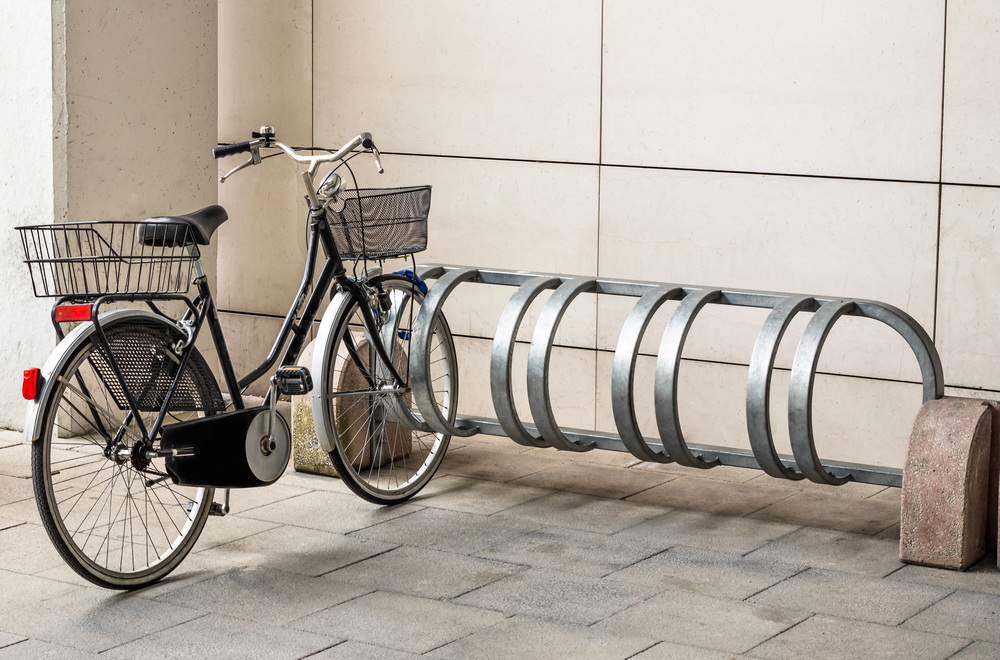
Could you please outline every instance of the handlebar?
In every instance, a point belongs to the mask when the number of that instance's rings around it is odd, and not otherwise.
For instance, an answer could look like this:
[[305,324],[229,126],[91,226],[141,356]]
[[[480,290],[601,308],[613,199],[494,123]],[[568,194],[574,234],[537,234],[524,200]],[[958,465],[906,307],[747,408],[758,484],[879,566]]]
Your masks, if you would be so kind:
[[377,169],[380,174],[384,172],[380,159],[380,154],[373,141],[371,134],[367,132],[361,133],[332,154],[305,156],[298,153],[292,148],[274,139],[274,130],[269,127],[262,127],[260,133],[253,133],[256,139],[215,148],[212,152],[216,159],[250,151],[253,157],[220,177],[220,184],[240,170],[260,162],[261,158],[259,152],[260,148],[270,148],[279,150],[296,162],[307,165],[307,169],[302,176],[307,179],[307,189],[311,189],[319,165],[342,160],[359,146],[372,152]]
[[248,152],[252,149],[250,141],[243,141],[245,142],[236,143],[225,146],[218,147],[213,150],[213,156],[217,159],[240,153]]

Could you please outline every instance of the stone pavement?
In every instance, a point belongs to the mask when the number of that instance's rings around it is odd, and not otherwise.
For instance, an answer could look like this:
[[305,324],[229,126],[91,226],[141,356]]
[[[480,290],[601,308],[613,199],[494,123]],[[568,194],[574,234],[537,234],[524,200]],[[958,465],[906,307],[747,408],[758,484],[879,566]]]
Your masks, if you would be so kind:
[[212,519],[194,551],[171,576],[150,588],[126,594],[104,590],[78,579],[56,554],[40,525],[31,490],[28,451],[16,433],[0,432],[0,658],[298,658],[333,659],[555,658],[620,659],[827,658],[1000,659],[1000,574],[993,554],[966,573],[902,565],[898,560],[899,490],[856,484],[835,488],[774,480],[758,471],[721,467],[706,471],[638,463],[629,456],[601,451],[578,454],[524,448],[499,438],[456,439],[439,474],[412,502],[393,508],[374,507],[353,496],[338,480],[289,472],[275,486],[233,493],[231,515]]

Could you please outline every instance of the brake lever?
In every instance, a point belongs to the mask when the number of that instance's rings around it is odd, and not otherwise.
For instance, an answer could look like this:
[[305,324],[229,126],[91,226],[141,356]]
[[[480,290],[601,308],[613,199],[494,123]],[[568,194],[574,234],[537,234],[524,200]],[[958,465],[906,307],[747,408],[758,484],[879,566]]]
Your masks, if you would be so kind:
[[380,153],[377,147],[372,143],[370,148],[373,154],[374,159],[379,174],[383,174],[384,170],[381,164],[380,159]]
[[234,168],[219,178],[219,183],[225,183],[225,181],[237,172],[251,166],[259,164],[261,161],[261,157],[259,152],[260,144],[250,144],[251,156],[247,161]]

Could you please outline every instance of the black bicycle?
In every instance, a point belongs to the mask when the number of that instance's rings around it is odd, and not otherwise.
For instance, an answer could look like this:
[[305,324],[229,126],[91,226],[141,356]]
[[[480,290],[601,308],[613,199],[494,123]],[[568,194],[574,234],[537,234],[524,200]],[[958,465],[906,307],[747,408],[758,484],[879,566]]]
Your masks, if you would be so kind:
[[[51,318],[61,341],[42,368],[25,371],[24,395],[30,400],[24,435],[31,441],[34,491],[44,527],[63,558],[80,576],[105,587],[133,589],[165,577],[190,551],[210,516],[229,512],[229,490],[222,503],[214,503],[215,490],[273,484],[285,470],[291,453],[290,428],[274,407],[279,394],[311,394],[317,437],[346,484],[363,499],[385,505],[410,499],[427,483],[442,461],[450,439],[426,425],[413,400],[415,390],[444,419],[454,422],[458,391],[455,346],[445,318],[439,314],[423,327],[414,327],[427,288],[412,268],[383,275],[382,259],[410,255],[426,248],[430,186],[368,190],[348,187],[337,170],[358,154],[371,153],[381,173],[379,154],[369,133],[360,134],[338,150],[293,148],[277,141],[272,128],[264,127],[249,141],[216,148],[215,158],[246,152],[251,157],[219,180],[273,156],[286,155],[300,164],[309,207],[308,249],[302,282],[267,359],[250,373],[237,380],[198,252],[228,216],[217,204],[187,215],[150,218],[137,223],[95,222],[19,227],[36,297],[56,297]],[[229,400],[194,342],[206,325],[216,348]],[[308,368],[296,364],[326,294],[333,298],[320,326],[313,362]],[[245,408],[242,392],[279,363],[263,406]],[[413,335],[419,335],[424,363],[411,365]],[[105,310],[110,303],[141,302],[146,308]],[[164,308],[179,304],[185,312],[171,316]],[[326,260],[316,276],[320,249]],[[334,166],[320,179],[323,165]]]

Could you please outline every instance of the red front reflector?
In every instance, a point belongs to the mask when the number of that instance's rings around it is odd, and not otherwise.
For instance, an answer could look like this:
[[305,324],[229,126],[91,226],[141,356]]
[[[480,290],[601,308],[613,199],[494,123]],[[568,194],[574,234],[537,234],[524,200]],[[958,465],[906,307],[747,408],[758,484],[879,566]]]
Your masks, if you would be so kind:
[[36,398],[38,391],[38,385],[40,370],[36,368],[24,370],[24,378],[22,388],[23,397],[27,400],[33,400]]
[[80,321],[91,320],[91,305],[71,305],[69,306],[61,306],[56,308],[55,319],[57,322]]

